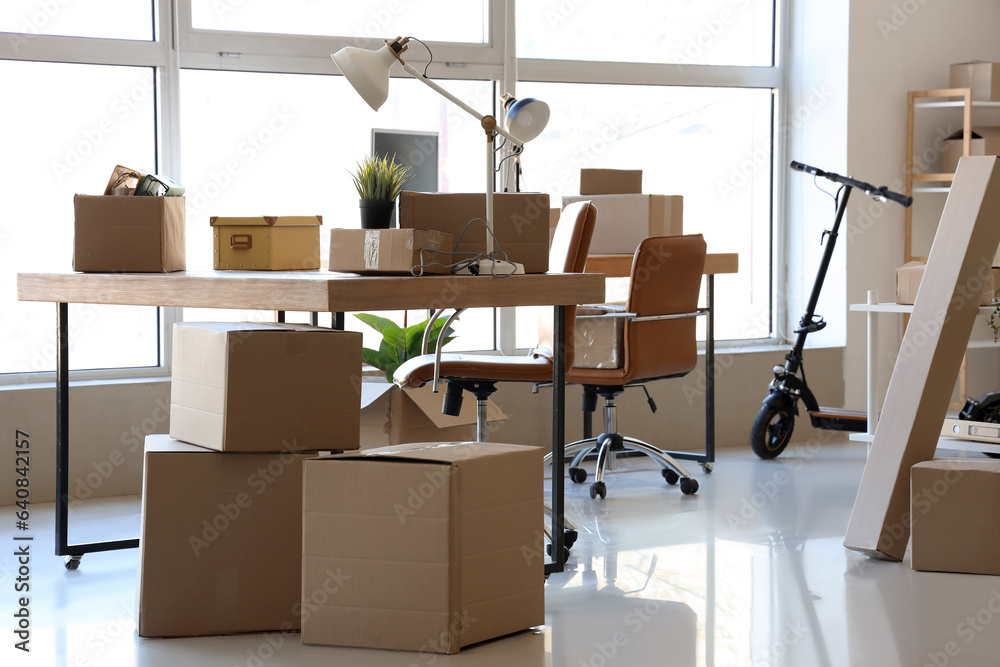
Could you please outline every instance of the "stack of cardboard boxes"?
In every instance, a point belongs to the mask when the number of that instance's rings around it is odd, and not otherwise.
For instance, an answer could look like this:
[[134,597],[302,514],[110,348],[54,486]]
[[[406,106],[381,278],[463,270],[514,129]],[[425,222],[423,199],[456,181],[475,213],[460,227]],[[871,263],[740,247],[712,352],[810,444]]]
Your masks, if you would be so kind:
[[358,451],[361,444],[361,334],[293,324],[182,323],[174,326],[170,435],[149,436],[146,443],[137,626],[141,637],[170,637],[301,630],[304,643],[454,653],[463,646],[543,624],[544,545],[541,541],[542,451],[533,447],[487,443],[415,444]]

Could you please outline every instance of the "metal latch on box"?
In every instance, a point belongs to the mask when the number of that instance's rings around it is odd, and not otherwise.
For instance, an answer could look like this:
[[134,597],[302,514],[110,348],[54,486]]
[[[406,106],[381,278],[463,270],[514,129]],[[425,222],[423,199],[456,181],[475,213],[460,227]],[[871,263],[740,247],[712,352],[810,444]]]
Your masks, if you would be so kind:
[[231,234],[230,247],[235,250],[252,249],[252,234]]

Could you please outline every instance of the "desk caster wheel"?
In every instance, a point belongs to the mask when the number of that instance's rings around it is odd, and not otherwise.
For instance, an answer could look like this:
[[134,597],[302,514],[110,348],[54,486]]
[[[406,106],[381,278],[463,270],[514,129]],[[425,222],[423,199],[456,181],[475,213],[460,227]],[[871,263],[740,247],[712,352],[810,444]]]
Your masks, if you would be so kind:
[[590,495],[593,500],[599,495],[602,500],[606,497],[606,486],[604,482],[594,482],[590,488]]
[[74,571],[79,568],[82,556],[68,556],[65,560],[65,568],[70,571]]
[[579,535],[578,531],[571,529],[567,529],[564,533],[564,543],[567,549],[571,549],[577,541]]
[[693,495],[698,491],[699,485],[697,480],[689,477],[680,479],[680,489],[683,495]]
[[571,481],[577,484],[581,484],[584,483],[588,475],[587,471],[580,467],[570,467],[569,470],[569,476]]
[[714,468],[714,463],[710,462],[700,464],[702,468],[705,473],[709,473],[713,472]]
[[664,468],[661,470],[661,474],[667,483],[667,484],[672,485],[677,484],[680,478],[680,476],[677,472],[672,469],[668,468]]
[[[564,563],[569,560],[570,554],[570,548],[564,545],[563,550],[563,561]],[[549,557],[552,557],[552,544],[548,543],[546,546],[546,552]]]

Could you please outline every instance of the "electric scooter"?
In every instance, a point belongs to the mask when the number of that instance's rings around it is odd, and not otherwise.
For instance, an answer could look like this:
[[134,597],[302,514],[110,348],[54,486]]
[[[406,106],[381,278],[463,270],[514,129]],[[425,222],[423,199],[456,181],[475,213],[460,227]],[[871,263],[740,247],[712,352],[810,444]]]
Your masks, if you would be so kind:
[[793,161],[790,166],[794,170],[828,179],[842,186],[834,196],[836,203],[836,216],[832,229],[824,231],[823,237],[827,237],[824,251],[806,310],[794,332],[797,336],[794,346],[786,356],[784,365],[776,365],[773,369],[774,377],[769,385],[767,394],[751,428],[750,439],[753,452],[764,460],[776,457],[786,448],[792,434],[800,400],[804,403],[812,425],[819,429],[855,432],[866,432],[868,419],[865,412],[826,408],[821,408],[807,384],[803,366],[803,351],[807,335],[823,330],[827,323],[815,310],[832,257],[850,194],[855,188],[880,201],[890,200],[908,208],[912,203],[912,198],[889,190],[884,186],[877,187],[870,184]]

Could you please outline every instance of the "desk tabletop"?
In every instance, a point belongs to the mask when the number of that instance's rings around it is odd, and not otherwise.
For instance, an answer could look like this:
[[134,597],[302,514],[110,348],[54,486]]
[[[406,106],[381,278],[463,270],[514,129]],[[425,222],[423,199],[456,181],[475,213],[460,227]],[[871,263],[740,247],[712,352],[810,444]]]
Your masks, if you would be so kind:
[[293,272],[231,271],[180,272],[158,274],[56,273],[18,273],[18,300],[50,302],[301,311],[306,312],[340,312],[418,308],[455,308],[549,305],[570,305],[603,301],[605,295],[604,276],[599,274],[529,274],[499,278],[472,276],[367,276],[318,270]]
[[[626,277],[630,276],[633,254],[593,254],[588,256],[585,272],[602,273],[609,277]],[[738,253],[707,253],[703,274],[708,275],[738,273]]]

